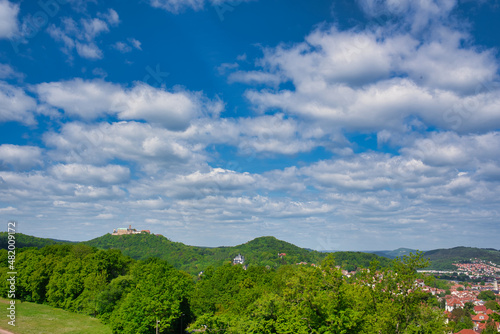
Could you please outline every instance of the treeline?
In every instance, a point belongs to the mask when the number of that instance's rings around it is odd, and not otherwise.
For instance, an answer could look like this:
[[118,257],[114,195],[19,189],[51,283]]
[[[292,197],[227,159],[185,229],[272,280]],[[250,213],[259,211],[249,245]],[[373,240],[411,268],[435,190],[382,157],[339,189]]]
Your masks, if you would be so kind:
[[344,252],[342,251],[340,252],[331,253],[331,255],[337,264],[343,269],[350,271],[354,271],[360,268],[368,268],[373,261],[377,261],[381,267],[386,267],[391,264],[391,260],[385,257],[381,257],[375,254],[370,253],[358,252]]
[[[420,333],[441,333],[445,332],[443,312],[436,308],[436,299],[415,288],[416,269],[427,266],[420,254],[393,261],[389,267],[382,268],[374,261],[369,268],[349,278],[343,276],[337,266],[333,255],[329,255],[318,265],[283,265],[276,269],[269,266],[249,266],[246,271],[239,265],[226,264],[219,267],[208,267],[202,275],[194,277],[175,268],[165,260],[154,258],[138,261],[124,255],[117,249],[101,250],[85,245],[72,245],[53,245],[42,248],[17,249],[16,260],[17,279],[15,295],[17,299],[45,304],[95,316],[111,327],[114,333],[153,333],[158,319],[160,333],[179,333],[186,328],[211,333]],[[5,283],[8,277],[7,252],[0,249],[0,276]],[[2,297],[7,297],[8,288],[6,284],[0,290]]]
[[[125,255],[137,260],[143,260],[153,257],[163,259],[176,268],[187,272],[194,276],[209,266],[219,267],[226,263],[230,263],[235,256],[240,253],[244,255],[246,264],[251,266],[255,265],[276,268],[282,265],[294,264],[302,262],[319,264],[329,254],[301,248],[290,243],[271,237],[259,237],[244,244],[231,247],[214,247],[216,248],[191,246],[178,242],[174,242],[165,237],[151,234],[126,235],[114,236],[108,234],[82,243],[82,244],[103,249],[119,249]],[[387,266],[391,260],[370,253],[356,252],[333,252],[337,263],[350,272],[368,266],[371,261],[378,260],[381,266]],[[29,247],[41,248],[48,245],[61,244],[76,244],[78,243],[42,238],[16,233],[16,248]],[[0,233],[0,248],[7,249],[7,232]],[[286,254],[281,257],[277,254]]]
[[[173,242],[162,236],[146,234],[113,236],[109,234],[83,243],[85,244],[103,249],[120,249],[123,253],[137,260],[142,260],[151,257],[157,257],[167,261],[175,267],[194,275],[210,266],[218,267],[231,262],[234,257],[240,253],[245,256],[245,264],[264,266],[275,268],[282,265],[293,264],[300,262],[320,263],[327,254],[301,248],[287,242],[279,240],[273,237],[260,237],[241,245],[230,247],[218,247],[214,248],[191,246],[178,242]],[[284,253],[287,255],[279,258],[278,253]]]

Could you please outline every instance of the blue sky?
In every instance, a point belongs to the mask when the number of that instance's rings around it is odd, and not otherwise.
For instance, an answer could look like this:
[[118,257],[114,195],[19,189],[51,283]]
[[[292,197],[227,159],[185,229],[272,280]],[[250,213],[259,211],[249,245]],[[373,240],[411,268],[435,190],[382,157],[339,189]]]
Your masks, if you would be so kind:
[[192,0],[96,1],[72,0],[24,1],[0,0],[0,221],[18,220],[19,232],[44,237],[72,240],[87,240],[129,225],[158,233],[187,244],[205,246],[235,245],[268,234],[304,247],[321,250],[376,250],[403,247],[429,249],[462,245],[499,248],[500,224],[500,160],[499,1],[459,0],[256,1]]

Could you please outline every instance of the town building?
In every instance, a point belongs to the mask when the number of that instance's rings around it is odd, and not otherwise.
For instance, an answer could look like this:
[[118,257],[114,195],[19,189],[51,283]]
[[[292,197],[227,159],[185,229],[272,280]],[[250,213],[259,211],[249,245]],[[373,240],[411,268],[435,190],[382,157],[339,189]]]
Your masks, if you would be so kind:
[[245,257],[240,254],[238,254],[233,260],[233,265],[242,264],[244,264],[245,259],[243,258]]

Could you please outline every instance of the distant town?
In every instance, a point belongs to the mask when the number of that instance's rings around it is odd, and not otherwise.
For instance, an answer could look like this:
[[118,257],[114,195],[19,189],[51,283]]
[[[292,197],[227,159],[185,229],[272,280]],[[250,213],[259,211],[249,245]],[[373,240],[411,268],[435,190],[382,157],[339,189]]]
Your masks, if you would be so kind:
[[432,275],[439,278],[449,277],[447,275],[456,275],[459,277],[476,281],[472,282],[453,280],[449,280],[451,287],[448,289],[441,289],[425,285],[424,280],[418,280],[416,283],[421,287],[424,292],[428,292],[436,296],[442,307],[447,317],[447,322],[452,320],[464,322],[469,322],[470,326],[455,333],[458,334],[478,334],[483,333],[488,325],[493,325],[497,332],[500,332],[500,322],[495,320],[499,318],[500,310],[491,305],[488,300],[500,299],[498,283],[500,280],[500,265],[489,261],[485,261],[475,257],[467,262],[457,263],[452,263],[457,269],[453,271],[419,270],[419,272]]
[[484,261],[475,257],[468,262],[458,263],[454,263],[452,264],[458,268],[455,270],[418,270],[422,273],[441,274],[453,274],[458,273],[466,276],[472,279],[487,277],[493,277],[497,276],[500,280],[500,265],[494,263],[490,261]]

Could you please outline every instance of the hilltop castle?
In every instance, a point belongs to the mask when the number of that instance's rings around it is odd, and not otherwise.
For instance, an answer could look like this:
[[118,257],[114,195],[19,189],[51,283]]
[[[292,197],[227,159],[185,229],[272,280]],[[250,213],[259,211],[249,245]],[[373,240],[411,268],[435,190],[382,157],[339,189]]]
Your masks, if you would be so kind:
[[114,229],[112,235],[124,235],[139,234],[143,233],[150,234],[150,230],[145,230],[137,231],[136,229],[132,229],[131,225],[130,224],[128,228],[120,228]]

